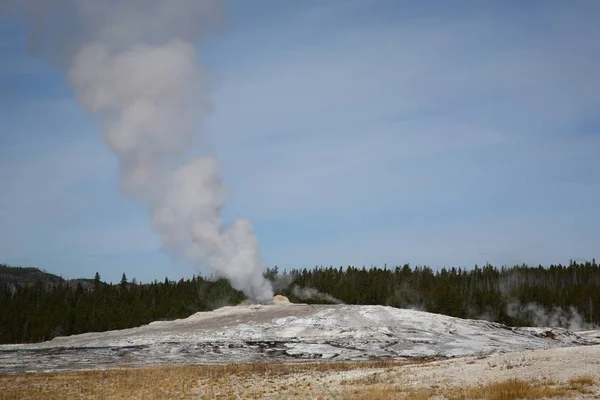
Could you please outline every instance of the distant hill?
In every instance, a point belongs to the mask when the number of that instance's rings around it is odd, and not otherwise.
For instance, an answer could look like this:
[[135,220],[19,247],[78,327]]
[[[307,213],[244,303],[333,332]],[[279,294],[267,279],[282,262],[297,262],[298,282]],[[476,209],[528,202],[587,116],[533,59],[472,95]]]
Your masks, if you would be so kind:
[[33,284],[39,281],[45,284],[51,285],[52,284],[57,284],[66,281],[59,276],[46,272],[40,270],[40,269],[32,267],[12,267],[4,264],[0,264],[0,282],[7,282],[13,284]]
[[52,286],[61,283],[71,286],[76,286],[79,282],[85,290],[90,290],[93,286],[93,279],[78,279],[66,280],[59,276],[43,271],[38,268],[30,267],[14,267],[3,264],[0,264],[0,283],[8,283],[9,286],[16,285],[32,285],[40,281],[45,286]]

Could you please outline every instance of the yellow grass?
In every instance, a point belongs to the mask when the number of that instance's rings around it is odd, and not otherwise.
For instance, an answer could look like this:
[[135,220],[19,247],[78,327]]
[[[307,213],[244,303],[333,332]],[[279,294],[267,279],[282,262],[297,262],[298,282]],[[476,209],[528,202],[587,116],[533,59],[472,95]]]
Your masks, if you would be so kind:
[[[31,373],[0,375],[0,400],[27,399],[183,399],[198,397],[204,398],[202,391],[198,389],[199,382],[210,388],[209,396],[217,391],[233,394],[243,392],[244,386],[232,385],[232,379],[253,383],[270,380],[287,375],[308,372],[322,372],[348,371],[360,368],[390,368],[394,366],[404,365],[409,362],[387,360],[362,362],[331,362],[280,364],[273,363],[237,364],[205,366],[189,366],[161,367],[138,369],[117,369],[98,371],[61,372],[51,373]],[[259,396],[263,393],[248,387],[246,392]],[[298,386],[295,390],[312,387],[312,382],[306,381],[302,387]]]
[[583,377],[574,378],[569,380],[569,389],[574,391],[578,391],[579,393],[586,394],[592,393],[591,386],[595,385],[596,382],[595,379],[589,376],[581,376]]
[[563,383],[547,380],[532,382],[514,379],[473,387],[451,387],[443,385],[430,388],[415,388],[402,385],[398,378],[402,373],[402,366],[410,363],[401,361],[374,361],[370,362],[334,362],[275,364],[236,364],[230,365],[161,367],[138,369],[119,369],[99,371],[12,374],[0,375],[0,400],[29,399],[228,399],[336,399],[379,400],[404,399],[424,400],[438,395],[450,400],[469,399],[507,400],[518,399],[566,398],[582,394],[599,393],[595,378],[587,376],[577,377]]
[[161,368],[121,370],[71,372],[55,373],[37,373],[0,376],[0,400],[27,399],[149,399],[187,399],[197,380],[194,368],[183,367],[181,368]]
[[589,385],[594,385],[596,382],[594,378],[589,376],[585,376],[581,377],[575,378],[569,380],[570,385],[580,385],[584,386]]
[[[346,390],[343,397],[348,399],[359,400],[387,400],[398,399],[425,400],[436,396],[450,400],[470,399],[501,400],[535,399],[568,398],[582,392],[581,385],[591,386],[595,381],[588,377],[574,378],[567,384],[557,384],[551,381],[545,382],[527,382],[516,378],[475,387],[449,387],[430,389],[408,389],[388,384],[370,386],[359,386]],[[593,393],[589,389],[585,393]]]
[[544,384],[535,384],[516,379],[512,379],[501,382],[493,383],[477,388],[470,388],[465,390],[462,398],[473,399],[505,400],[522,399],[537,399],[557,397],[568,395],[568,391],[560,387],[556,387]]

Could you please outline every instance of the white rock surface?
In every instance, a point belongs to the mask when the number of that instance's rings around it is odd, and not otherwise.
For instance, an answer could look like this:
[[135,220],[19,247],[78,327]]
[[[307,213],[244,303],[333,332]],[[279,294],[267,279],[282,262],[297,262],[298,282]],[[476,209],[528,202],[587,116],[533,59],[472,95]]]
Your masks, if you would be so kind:
[[[555,328],[511,328],[492,322],[462,319],[412,310],[380,306],[325,305],[309,305],[281,302],[270,305],[248,305],[222,308],[214,311],[197,313],[185,319],[170,321],[158,321],[137,328],[56,338],[50,341],[36,344],[0,346],[0,372],[12,372],[140,366],[156,364],[197,364],[270,361],[298,361],[316,359],[355,360],[385,357],[457,357],[600,343],[600,339]],[[551,329],[553,338],[546,336]]]

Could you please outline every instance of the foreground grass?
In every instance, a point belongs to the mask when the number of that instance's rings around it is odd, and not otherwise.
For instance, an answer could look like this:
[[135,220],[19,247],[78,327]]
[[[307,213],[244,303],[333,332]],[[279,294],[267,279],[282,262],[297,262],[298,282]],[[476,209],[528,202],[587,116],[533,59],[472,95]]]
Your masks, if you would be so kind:
[[201,398],[260,398],[261,390],[255,390],[237,385],[226,386],[233,381],[245,381],[259,383],[289,375],[307,373],[326,373],[355,370],[361,368],[377,369],[390,368],[408,363],[406,362],[386,360],[362,362],[321,362],[317,363],[269,364],[265,363],[204,366],[178,366],[137,369],[120,369],[104,370],[0,375],[0,400],[29,399],[178,399]]
[[536,399],[562,399],[584,394],[593,394],[592,386],[596,383],[592,377],[580,377],[561,384],[551,381],[545,381],[529,382],[518,379],[509,379],[504,381],[490,383],[481,386],[469,387],[436,388],[428,389],[409,389],[387,384],[368,386],[357,386],[344,392],[344,398],[359,400],[387,400],[398,399],[425,400],[433,398],[441,398],[449,400],[465,400],[470,399],[501,400]]
[[[336,399],[379,400],[406,399],[423,400],[433,398],[453,400],[464,399],[476,399],[499,400],[567,398],[579,395],[599,394],[596,380],[588,376],[576,377],[568,381],[559,383],[549,380],[530,382],[517,379],[511,379],[474,387],[450,387],[414,388],[401,384],[398,378],[407,362],[393,361],[374,361],[370,362],[330,362],[291,364],[237,364],[231,365],[162,367],[139,369],[117,369],[113,370],[0,375],[0,400],[29,399],[258,399]],[[423,364],[422,360],[415,363]]]
[[181,368],[159,368],[123,370],[92,371],[45,373],[32,373],[0,376],[0,400],[27,399],[153,399],[187,399],[197,380],[194,368],[183,367]]

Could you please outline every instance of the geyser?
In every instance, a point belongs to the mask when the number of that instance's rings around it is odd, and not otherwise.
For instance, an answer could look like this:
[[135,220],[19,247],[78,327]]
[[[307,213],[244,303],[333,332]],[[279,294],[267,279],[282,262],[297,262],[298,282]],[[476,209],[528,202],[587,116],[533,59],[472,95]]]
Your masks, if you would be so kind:
[[165,250],[196,265],[207,265],[254,301],[267,302],[273,298],[271,284],[263,278],[257,240],[251,223],[244,219],[235,220],[228,228],[219,217],[226,200],[219,163],[213,157],[187,157],[198,136],[198,118],[208,110],[206,95],[206,73],[199,64],[196,43],[208,28],[221,18],[220,2],[216,0],[95,0],[56,0],[49,6],[47,0],[10,0],[3,2],[4,8],[29,18],[37,35],[37,50],[65,69],[82,105],[102,119],[106,142],[118,159],[122,191],[148,208],[152,227],[159,233]]

